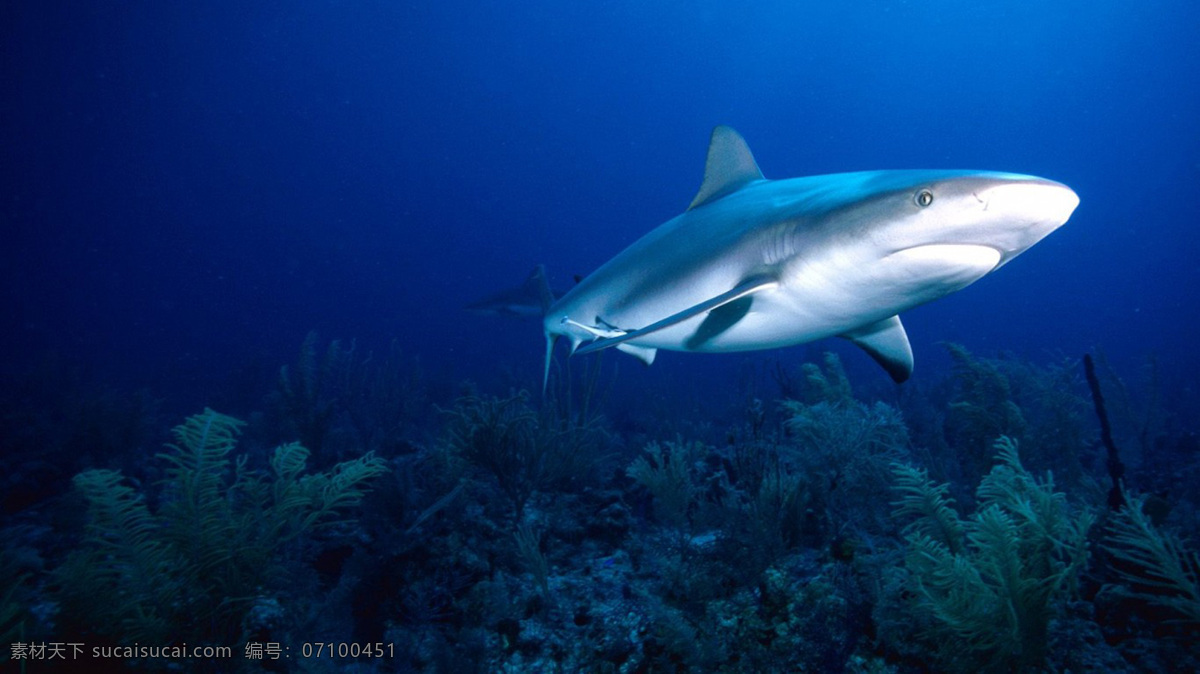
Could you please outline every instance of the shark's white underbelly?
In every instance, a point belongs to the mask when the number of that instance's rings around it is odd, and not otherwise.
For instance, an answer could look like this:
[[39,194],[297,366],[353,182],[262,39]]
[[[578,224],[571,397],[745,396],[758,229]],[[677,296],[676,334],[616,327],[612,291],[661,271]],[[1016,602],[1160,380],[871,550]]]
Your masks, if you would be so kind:
[[[635,345],[661,349],[703,352],[742,351],[785,347],[840,335],[898,314],[959,290],[992,271],[1001,259],[998,250],[985,246],[947,244],[915,247],[873,259],[852,255],[812,256],[783,273],[779,286],[753,294],[747,312],[729,325],[698,337],[709,314],[701,315],[629,342]],[[638,329],[678,310],[661,307],[654,317],[636,312],[626,315],[615,314],[611,322],[627,330]],[[716,294],[712,289],[696,295]]]

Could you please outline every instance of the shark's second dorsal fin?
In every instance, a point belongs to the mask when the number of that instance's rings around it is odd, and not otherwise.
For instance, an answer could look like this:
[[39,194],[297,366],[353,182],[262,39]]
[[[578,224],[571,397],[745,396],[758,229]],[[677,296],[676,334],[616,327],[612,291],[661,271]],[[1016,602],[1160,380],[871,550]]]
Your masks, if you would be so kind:
[[704,178],[699,191],[687,210],[693,209],[732,193],[752,182],[764,179],[745,141],[738,132],[727,126],[718,126],[712,131],[706,162]]

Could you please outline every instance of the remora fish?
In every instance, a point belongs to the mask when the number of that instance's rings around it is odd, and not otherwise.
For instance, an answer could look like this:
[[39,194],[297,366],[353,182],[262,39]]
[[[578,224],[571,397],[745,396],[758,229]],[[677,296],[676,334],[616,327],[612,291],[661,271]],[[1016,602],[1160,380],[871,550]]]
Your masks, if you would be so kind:
[[575,354],[615,347],[650,364],[659,349],[699,352],[721,352],[779,348],[839,335],[859,345],[899,383],[909,378],[913,369],[913,354],[898,313],[962,289],[1008,262],[1066,222],[1080,200],[1066,185],[1037,177],[997,172],[951,170],[887,170],[765,180],[742,136],[722,125],[712,132],[702,187],[686,211],[643,236],[545,308],[546,362],[544,386],[556,338],[566,336]]

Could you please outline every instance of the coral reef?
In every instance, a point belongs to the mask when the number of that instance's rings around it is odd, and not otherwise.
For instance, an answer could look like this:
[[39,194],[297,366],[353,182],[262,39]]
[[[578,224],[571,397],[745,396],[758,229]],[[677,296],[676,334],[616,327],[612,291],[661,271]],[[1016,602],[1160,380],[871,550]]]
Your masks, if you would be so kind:
[[1114,569],[1122,584],[1115,587],[1116,591],[1126,596],[1168,610],[1166,621],[1180,623],[1193,628],[1200,627],[1200,559],[1195,552],[1189,552],[1174,534],[1162,531],[1152,523],[1145,511],[1146,497],[1124,494],[1122,499],[1123,505],[1109,524],[1109,531],[1103,546],[1119,563]]
[[948,444],[963,451],[964,477],[968,479],[982,475],[987,469],[985,450],[995,438],[1002,436],[1021,437],[1027,426],[1023,411],[1013,398],[1010,382],[996,362],[977,358],[961,345],[946,342],[945,346],[953,361],[954,396],[950,401],[945,417],[944,430]]
[[523,391],[506,398],[472,397],[460,398],[449,414],[449,445],[466,460],[491,475],[513,508],[516,520],[523,518],[526,505],[535,493],[585,481],[592,468],[604,458],[602,429],[591,423],[560,423],[554,415],[541,414],[531,405],[528,394]]
[[370,455],[339,464],[328,472],[306,473],[307,450],[295,443],[277,447],[270,461],[271,479],[249,469],[246,454],[230,460],[243,422],[207,409],[174,429],[175,441],[159,457],[167,466],[157,508],[116,470],[98,469],[81,472],[73,481],[87,506],[88,524],[81,548],[70,554],[55,572],[68,629],[121,643],[233,643],[243,638],[243,621],[262,592],[287,586],[288,557],[299,553],[294,541],[322,527],[328,527],[363,498],[365,483],[387,470],[382,461]]
[[915,599],[912,604],[927,620],[925,634],[945,667],[961,671],[1005,671],[1043,666],[1047,652],[1048,631],[1057,601],[1072,594],[1088,556],[1086,535],[1095,519],[1086,509],[1071,517],[1064,493],[1056,492],[1049,474],[1041,481],[1029,474],[1021,464],[1016,441],[1003,436],[994,444],[998,462],[978,486],[978,509],[969,519],[960,520],[946,497],[946,487],[927,481],[924,474],[909,467],[896,468],[901,497],[894,515],[903,518],[917,513],[919,520],[906,526],[907,564]]
[[[435,393],[395,346],[381,359],[337,340],[324,346],[312,334],[271,392],[264,390],[245,422],[207,409],[176,427],[165,449],[147,462],[150,415],[111,401],[79,406],[106,453],[71,459],[43,423],[18,439],[20,461],[33,460],[35,436],[46,439],[46,460],[72,467],[76,477],[63,494],[12,501],[18,515],[0,523],[9,544],[0,556],[0,630],[15,641],[75,640],[95,644],[296,644],[318,640],[387,645],[393,655],[301,662],[126,659],[115,666],[186,671],[679,672],[1161,671],[1197,669],[1199,568],[1193,543],[1200,529],[1188,480],[1200,471],[1200,452],[1183,415],[1143,427],[1150,435],[1127,457],[1125,507],[1106,510],[1104,451],[1075,361],[1038,365],[1011,356],[983,357],[951,344],[952,370],[944,380],[868,396],[852,387],[838,356],[828,354],[796,371],[756,369],[786,387],[790,397],[773,403],[757,384],[728,394],[733,403],[714,412],[695,396],[651,398],[623,415],[608,403],[609,369],[557,372],[543,401],[515,389],[501,395],[446,383]],[[1124,393],[1105,379],[1114,438],[1123,441]],[[20,409],[5,416],[7,430],[39,415]],[[109,446],[123,436],[134,444],[122,450]]]

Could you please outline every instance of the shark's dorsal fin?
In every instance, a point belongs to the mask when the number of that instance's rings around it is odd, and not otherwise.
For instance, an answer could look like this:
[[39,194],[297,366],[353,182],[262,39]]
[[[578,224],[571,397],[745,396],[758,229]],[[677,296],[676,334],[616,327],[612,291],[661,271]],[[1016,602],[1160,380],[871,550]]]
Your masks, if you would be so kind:
[[914,366],[912,350],[904,328],[898,316],[891,317],[839,335],[854,343],[865,351],[886,370],[895,382],[902,383],[910,377]]
[[577,354],[584,354],[606,349],[666,328],[740,299],[758,291],[778,285],[778,280],[772,275],[762,274],[749,277],[729,291],[693,306],[647,326],[621,335],[596,340],[578,349]]
[[752,182],[764,179],[745,141],[738,132],[727,126],[718,126],[712,131],[706,162],[704,178],[699,191],[687,210],[693,209],[732,193]]

